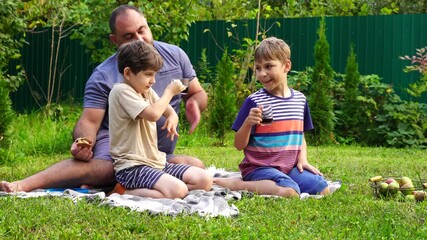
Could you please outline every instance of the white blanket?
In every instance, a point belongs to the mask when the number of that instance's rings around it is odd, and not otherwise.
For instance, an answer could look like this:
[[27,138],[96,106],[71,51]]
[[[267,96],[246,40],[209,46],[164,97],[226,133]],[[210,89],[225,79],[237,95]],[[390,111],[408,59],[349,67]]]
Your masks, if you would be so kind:
[[[106,205],[114,207],[126,207],[134,211],[142,212],[146,211],[153,214],[162,214],[174,216],[181,214],[196,214],[205,217],[215,217],[219,216],[228,217],[236,216],[240,213],[237,207],[229,203],[230,200],[240,200],[243,195],[253,196],[253,194],[243,191],[233,191],[214,185],[210,191],[196,190],[192,191],[183,199],[156,199],[144,197],[140,197],[126,194],[122,195],[114,193],[107,197],[104,192],[96,192],[92,191],[88,193],[84,193],[68,189],[61,191],[48,191],[44,189],[40,189],[30,192],[18,192],[10,193],[0,192],[0,196],[14,196],[20,198],[43,197],[63,197],[71,199],[75,202],[83,199],[91,203],[102,205]],[[210,167],[206,170],[214,177],[231,177],[240,176],[240,172],[229,172],[222,169],[218,169],[214,167]],[[301,199],[312,198],[321,198],[324,196],[318,195],[310,195],[302,192]],[[341,182],[329,182],[333,191],[341,187]],[[263,196],[266,197],[276,197],[274,196]]]

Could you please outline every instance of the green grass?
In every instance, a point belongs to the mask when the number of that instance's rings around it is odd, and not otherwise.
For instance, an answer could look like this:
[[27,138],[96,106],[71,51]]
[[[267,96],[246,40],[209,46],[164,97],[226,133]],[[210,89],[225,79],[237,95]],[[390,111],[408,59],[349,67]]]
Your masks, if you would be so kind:
[[[174,217],[134,212],[124,208],[112,208],[82,201],[76,204],[67,199],[53,198],[23,199],[12,197],[0,197],[0,239],[158,239],[394,239],[427,239],[427,202],[409,202],[375,199],[367,181],[371,177],[377,175],[389,176],[404,175],[415,178],[419,175],[427,177],[426,150],[373,148],[353,146],[326,146],[324,147],[309,147],[309,161],[320,169],[329,180],[343,180],[343,187],[331,196],[319,200],[309,199],[302,201],[298,199],[268,199],[260,197],[247,198],[237,201],[230,202],[238,207],[240,215],[233,218],[206,218],[185,215]],[[20,152],[21,156],[0,164],[0,179],[11,181],[33,174],[68,156],[69,140],[61,132],[71,131],[72,124],[38,121],[40,123],[25,124],[25,117],[20,117],[17,121],[22,136],[29,139],[18,148],[12,146],[10,151]],[[200,129],[192,137],[182,132],[177,154],[187,154],[199,157],[208,166],[212,165],[235,171],[242,158],[242,153],[234,149],[232,143],[233,134],[229,134],[226,146],[218,147],[215,140],[208,137],[204,130]],[[61,136],[54,146],[46,141],[46,136]],[[14,134],[15,140],[22,141]],[[40,134],[30,134],[31,130]]]

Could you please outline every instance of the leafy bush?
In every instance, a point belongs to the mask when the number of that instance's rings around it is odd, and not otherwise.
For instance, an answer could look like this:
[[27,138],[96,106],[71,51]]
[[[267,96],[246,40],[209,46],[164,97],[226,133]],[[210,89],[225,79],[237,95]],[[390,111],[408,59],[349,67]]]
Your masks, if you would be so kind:
[[374,129],[379,136],[385,140],[384,145],[386,146],[400,148],[404,147],[423,148],[427,148],[427,104],[407,101],[403,101],[396,95],[391,102],[384,105],[383,113],[378,114],[376,119],[379,124],[378,128]]
[[5,159],[10,142],[9,135],[10,135],[9,131],[11,122],[12,122],[13,116],[13,111],[11,107],[11,101],[9,97],[9,91],[6,82],[0,79],[0,111],[2,115],[0,119],[0,159]]
[[411,61],[411,65],[405,67],[404,71],[406,72],[410,72],[415,71],[420,73],[421,75],[420,79],[416,82],[409,85],[407,92],[411,95],[415,97],[419,97],[425,92],[427,92],[427,47],[425,47],[416,50],[416,54],[410,57],[408,56],[401,57],[399,58],[403,60],[407,60]]

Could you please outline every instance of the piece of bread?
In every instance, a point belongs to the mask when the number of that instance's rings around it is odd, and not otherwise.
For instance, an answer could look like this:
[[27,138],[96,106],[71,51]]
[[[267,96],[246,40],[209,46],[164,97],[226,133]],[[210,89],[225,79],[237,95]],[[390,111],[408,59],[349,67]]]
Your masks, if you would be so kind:
[[89,140],[83,137],[84,138],[77,138],[75,141],[77,145],[77,146],[84,147],[91,147],[92,142]]

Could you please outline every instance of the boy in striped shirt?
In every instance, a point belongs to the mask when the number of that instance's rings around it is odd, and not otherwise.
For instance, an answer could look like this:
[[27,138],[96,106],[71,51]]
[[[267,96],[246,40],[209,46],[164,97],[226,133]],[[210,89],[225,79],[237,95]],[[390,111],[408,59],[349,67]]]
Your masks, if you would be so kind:
[[[262,41],[255,52],[256,77],[264,87],[252,94],[245,100],[233,125],[232,129],[236,132],[234,144],[237,150],[243,150],[245,156],[239,166],[243,179],[237,178],[215,178],[214,183],[228,188],[232,190],[246,190],[261,194],[288,197],[298,196],[302,193],[317,194],[329,194],[328,183],[317,168],[307,162],[307,147],[304,135],[305,131],[313,129],[311,118],[306,97],[299,91],[289,88],[287,81],[287,73],[291,70],[290,51],[289,47],[283,40],[271,37]],[[271,105],[273,112],[273,123],[265,125],[261,123],[263,108],[267,104]]]

